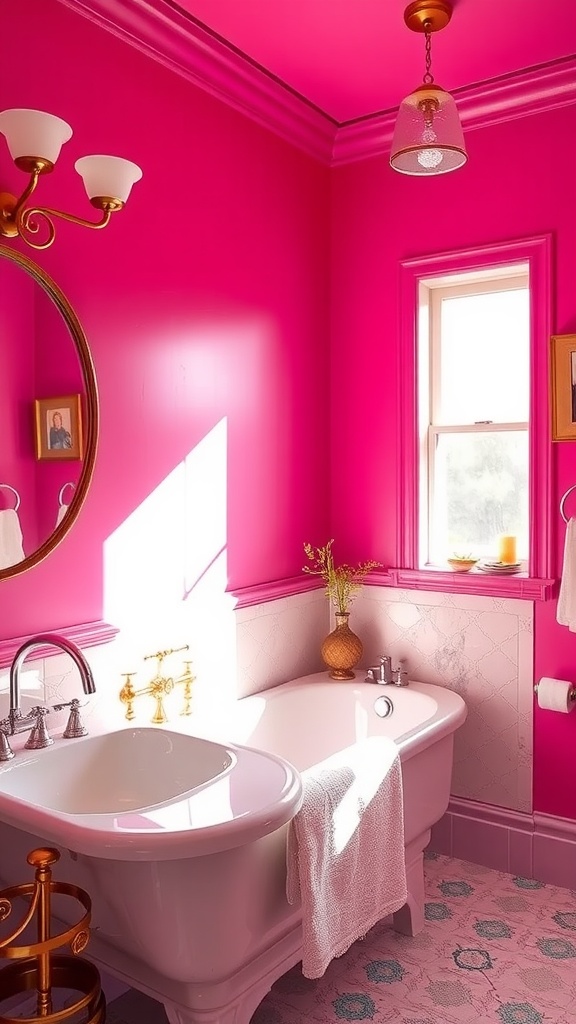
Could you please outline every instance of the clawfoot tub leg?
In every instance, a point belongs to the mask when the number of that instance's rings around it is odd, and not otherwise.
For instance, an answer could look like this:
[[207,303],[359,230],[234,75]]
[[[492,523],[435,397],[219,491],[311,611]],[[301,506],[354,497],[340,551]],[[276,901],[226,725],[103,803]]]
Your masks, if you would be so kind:
[[406,904],[393,915],[394,930],[403,934],[413,936],[419,933],[423,929],[425,921],[424,914],[425,897],[423,851],[430,839],[430,831],[428,831],[411,843],[406,849],[406,871],[408,895]]

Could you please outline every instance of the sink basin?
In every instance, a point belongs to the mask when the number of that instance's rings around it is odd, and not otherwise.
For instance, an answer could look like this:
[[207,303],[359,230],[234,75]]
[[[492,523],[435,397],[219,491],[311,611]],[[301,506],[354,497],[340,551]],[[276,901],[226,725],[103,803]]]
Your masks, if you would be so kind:
[[26,760],[13,762],[13,769],[2,776],[2,790],[7,794],[43,807],[69,814],[118,814],[123,812],[148,809],[166,803],[200,788],[220,777],[232,767],[236,760],[232,751],[223,745],[188,735],[147,728],[134,728],[111,733],[83,738],[81,742],[60,744],[49,751],[33,751]]
[[0,822],[77,853],[109,860],[160,861],[205,856],[249,843],[280,828],[297,812],[302,800],[302,781],[296,769],[281,757],[260,750],[155,727],[132,728],[70,740],[58,739],[53,746],[37,751],[22,750],[25,736],[18,737],[22,745],[14,759],[0,766]]

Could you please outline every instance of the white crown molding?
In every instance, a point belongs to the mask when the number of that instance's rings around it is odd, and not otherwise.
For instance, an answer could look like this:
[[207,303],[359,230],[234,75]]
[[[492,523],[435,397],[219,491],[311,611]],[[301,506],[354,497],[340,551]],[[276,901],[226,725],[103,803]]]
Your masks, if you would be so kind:
[[207,31],[192,18],[167,0],[59,0],[62,4],[115,35],[200,88],[325,164],[329,165],[337,127],[336,123],[257,65],[213,34]]
[[[576,58],[571,57],[453,91],[463,128],[468,131],[567,106],[576,103]],[[336,165],[345,164],[370,157],[389,153],[391,145],[397,111],[393,110],[352,123],[342,125],[338,128],[331,164]]]
[[[325,164],[335,166],[389,153],[396,114],[393,110],[340,125],[220,38],[210,32],[170,0],[59,0],[62,4],[115,35],[200,88]],[[453,92],[465,130],[471,130],[562,107],[576,103],[576,57],[570,57],[458,90]]]

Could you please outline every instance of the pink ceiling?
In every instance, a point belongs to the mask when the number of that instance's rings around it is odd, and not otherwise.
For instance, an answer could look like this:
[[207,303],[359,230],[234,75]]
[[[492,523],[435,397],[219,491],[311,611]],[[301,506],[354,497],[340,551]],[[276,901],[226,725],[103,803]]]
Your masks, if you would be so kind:
[[[424,70],[424,38],[408,30],[403,19],[405,0],[177,0],[173,5],[180,8],[340,123],[397,107],[403,96],[419,84]],[[433,39],[433,69],[437,82],[450,91],[576,53],[576,0],[455,0],[451,23]]]

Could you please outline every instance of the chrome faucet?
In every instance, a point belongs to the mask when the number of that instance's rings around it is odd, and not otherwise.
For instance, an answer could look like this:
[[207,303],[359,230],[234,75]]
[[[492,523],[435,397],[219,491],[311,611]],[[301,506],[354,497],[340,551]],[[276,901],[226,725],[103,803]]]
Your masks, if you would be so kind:
[[[52,646],[70,655],[77,667],[80,674],[84,694],[91,694],[95,692],[95,685],[92,671],[82,651],[71,641],[57,634],[38,634],[23,643],[16,653],[10,669],[10,706],[7,718],[0,721],[0,761],[9,760],[13,755],[7,737],[29,731],[31,735],[25,745],[29,749],[38,749],[48,746],[53,742],[46,729],[45,718],[49,712],[48,708],[40,706],[32,708],[28,715],[22,716],[20,704],[20,672],[24,661],[29,652],[38,647],[45,646]],[[73,714],[78,714],[78,701],[72,701]],[[84,735],[78,731],[67,735]],[[56,705],[55,709],[59,710],[66,705]]]
[[379,665],[368,669],[366,679],[367,682],[375,682],[381,684],[388,684],[392,683],[392,660],[390,656],[381,656],[379,660]]
[[392,660],[390,656],[381,656],[379,660],[379,665],[371,667],[367,670],[367,674],[365,678],[365,682],[373,682],[384,685],[391,684],[403,687],[408,685],[408,672],[400,666],[394,670],[392,667]]

